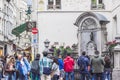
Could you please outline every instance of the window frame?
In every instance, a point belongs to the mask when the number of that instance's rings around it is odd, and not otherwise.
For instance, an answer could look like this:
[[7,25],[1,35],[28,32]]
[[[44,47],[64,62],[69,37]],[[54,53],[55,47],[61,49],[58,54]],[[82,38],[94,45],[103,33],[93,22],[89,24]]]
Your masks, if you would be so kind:
[[105,9],[104,3],[103,0],[91,0],[91,9]]
[[47,10],[48,9],[61,9],[61,0],[52,0],[52,3],[51,5],[50,2],[51,0],[48,0]]

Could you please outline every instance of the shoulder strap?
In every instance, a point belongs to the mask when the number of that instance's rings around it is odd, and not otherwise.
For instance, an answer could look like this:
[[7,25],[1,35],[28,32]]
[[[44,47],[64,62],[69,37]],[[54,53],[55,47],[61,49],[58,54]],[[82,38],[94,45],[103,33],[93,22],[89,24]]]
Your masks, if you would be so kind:
[[42,58],[42,63],[44,67],[44,65],[43,60]]
[[93,57],[91,60],[91,66],[93,62]]

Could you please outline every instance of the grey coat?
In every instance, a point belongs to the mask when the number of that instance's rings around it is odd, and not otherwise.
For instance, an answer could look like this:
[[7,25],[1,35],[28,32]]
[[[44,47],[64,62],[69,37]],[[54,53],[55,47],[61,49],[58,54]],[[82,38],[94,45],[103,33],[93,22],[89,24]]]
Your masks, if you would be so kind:
[[93,70],[91,71],[94,73],[100,73],[104,72],[104,67],[105,63],[102,57],[101,57],[97,55],[95,56],[91,59],[91,65]]

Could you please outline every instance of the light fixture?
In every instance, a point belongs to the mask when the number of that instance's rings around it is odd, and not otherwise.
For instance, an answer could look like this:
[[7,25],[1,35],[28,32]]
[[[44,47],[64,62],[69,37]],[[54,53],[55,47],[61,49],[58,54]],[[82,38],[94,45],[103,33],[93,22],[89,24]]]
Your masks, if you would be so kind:
[[46,48],[50,47],[49,46],[50,41],[49,41],[47,38],[44,42]]

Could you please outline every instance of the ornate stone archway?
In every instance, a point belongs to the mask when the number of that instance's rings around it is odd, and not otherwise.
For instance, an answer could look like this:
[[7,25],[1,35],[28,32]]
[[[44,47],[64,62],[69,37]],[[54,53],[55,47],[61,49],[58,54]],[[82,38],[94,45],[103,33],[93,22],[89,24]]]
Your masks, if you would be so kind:
[[86,12],[82,14],[76,19],[75,25],[78,27],[78,45],[79,43],[78,47],[79,51],[78,50],[79,54],[83,51],[86,51],[88,55],[94,55],[94,50],[96,49],[100,51],[100,54],[104,47],[105,42],[106,44],[107,38],[106,25],[109,21],[102,15],[97,13],[87,12]]

